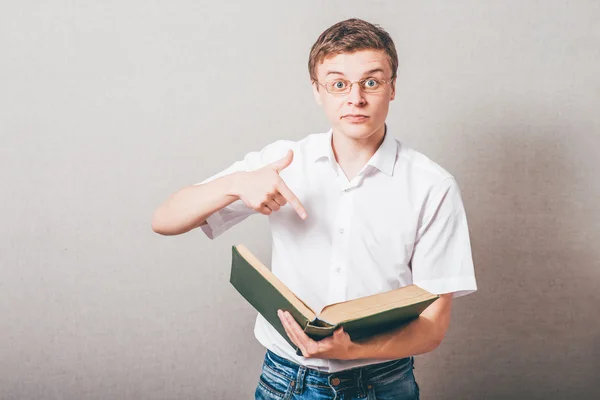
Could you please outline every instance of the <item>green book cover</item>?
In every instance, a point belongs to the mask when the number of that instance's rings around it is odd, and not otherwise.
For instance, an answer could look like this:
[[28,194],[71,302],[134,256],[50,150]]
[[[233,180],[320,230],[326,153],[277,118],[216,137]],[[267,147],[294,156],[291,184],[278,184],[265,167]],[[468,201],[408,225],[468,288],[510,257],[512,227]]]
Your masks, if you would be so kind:
[[289,338],[277,314],[278,309],[288,311],[303,329],[306,334],[315,341],[332,335],[341,325],[353,341],[365,338],[397,327],[419,316],[423,310],[439,297],[415,285],[411,285],[390,291],[326,306],[318,315],[297,297],[259,260],[243,244],[232,246],[232,260],[230,282],[236,289],[279,333],[295,350],[297,355],[302,355],[300,350]]

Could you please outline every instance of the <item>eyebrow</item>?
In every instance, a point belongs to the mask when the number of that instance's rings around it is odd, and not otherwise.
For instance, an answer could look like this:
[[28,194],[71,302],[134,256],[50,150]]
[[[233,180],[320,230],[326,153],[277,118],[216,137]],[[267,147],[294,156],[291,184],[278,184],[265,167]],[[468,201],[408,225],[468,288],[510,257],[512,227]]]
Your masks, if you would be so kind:
[[[377,72],[382,72],[383,74],[384,70],[381,68],[376,68],[365,72],[363,75],[364,76],[373,74]],[[335,74],[344,76],[345,75],[341,72],[335,71],[328,71],[328,74],[327,72],[326,77],[331,74]]]

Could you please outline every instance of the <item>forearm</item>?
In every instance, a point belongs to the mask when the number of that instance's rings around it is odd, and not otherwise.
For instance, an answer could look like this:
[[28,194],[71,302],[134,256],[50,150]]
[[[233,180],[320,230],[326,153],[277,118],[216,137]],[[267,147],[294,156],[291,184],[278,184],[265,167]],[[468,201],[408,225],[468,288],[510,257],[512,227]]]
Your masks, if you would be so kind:
[[433,303],[416,319],[394,330],[374,336],[364,341],[354,342],[353,358],[397,359],[425,353],[432,351],[439,346],[448,328],[450,319],[452,294],[445,294]]
[[395,330],[374,336],[368,340],[359,342],[355,342],[356,346],[354,358],[359,359],[365,358],[386,359],[397,359],[425,353],[432,351],[438,346],[440,342],[438,338],[434,333],[436,328],[432,324],[434,323],[424,318],[420,317],[411,322]]
[[152,229],[156,232],[163,235],[175,235],[184,233],[196,228],[206,221],[207,217],[239,199],[235,194],[235,186],[240,173],[238,172],[214,180],[201,185],[187,186],[173,194],[154,212],[152,219]]

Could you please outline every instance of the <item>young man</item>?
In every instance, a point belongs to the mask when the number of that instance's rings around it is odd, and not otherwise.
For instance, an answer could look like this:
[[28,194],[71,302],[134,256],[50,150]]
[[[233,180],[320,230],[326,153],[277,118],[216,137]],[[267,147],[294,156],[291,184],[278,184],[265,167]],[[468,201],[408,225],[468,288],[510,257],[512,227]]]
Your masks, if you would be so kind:
[[399,329],[360,342],[352,342],[348,334],[339,329],[330,337],[317,342],[310,339],[287,312],[279,313],[289,338],[303,350],[299,357],[285,339],[259,314],[255,326],[255,336],[267,349],[255,396],[259,399],[324,399],[339,398],[416,399],[420,394],[412,372],[415,355],[430,352],[440,344],[449,325],[452,299],[476,291],[476,285],[466,218],[457,183],[449,173],[423,155],[396,140],[385,124],[389,106],[396,93],[397,54],[392,40],[382,28],[361,20],[351,19],[336,24],[322,33],[312,48],[309,59],[309,70],[316,100],[323,108],[332,126],[329,132],[310,135],[299,141],[280,140],[246,156],[218,174],[174,194],[154,213],[153,230],[164,235],[178,234],[200,227],[211,240],[254,213],[269,215],[273,238],[271,267],[274,274],[316,312],[327,305],[387,291],[413,283],[442,296],[424,311],[420,317]]

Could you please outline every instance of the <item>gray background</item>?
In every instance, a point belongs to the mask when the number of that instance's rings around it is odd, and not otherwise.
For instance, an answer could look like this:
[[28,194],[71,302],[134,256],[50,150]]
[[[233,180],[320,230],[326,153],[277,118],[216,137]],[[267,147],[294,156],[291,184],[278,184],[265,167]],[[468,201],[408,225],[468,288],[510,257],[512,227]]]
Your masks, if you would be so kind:
[[253,338],[255,312],[228,283],[231,244],[244,242],[266,261],[271,255],[267,219],[256,215],[212,242],[198,230],[180,236],[161,237],[150,230],[151,213],[174,191],[212,175],[247,153],[279,138],[297,139],[329,129],[325,116],[313,100],[306,67],[309,48],[320,33],[336,21],[356,16],[382,25],[394,38],[400,57],[397,99],[392,103],[388,122],[394,136],[445,166],[459,181],[468,213],[479,291],[455,302],[451,327],[440,349],[417,358],[416,373],[424,399],[593,398],[600,393],[600,260],[600,179],[594,170],[600,167],[600,5],[594,1],[381,1],[275,2],[123,1],[94,2],[50,1],[2,2],[0,9],[0,176],[3,191],[0,213],[0,399],[251,399],[265,350]]

